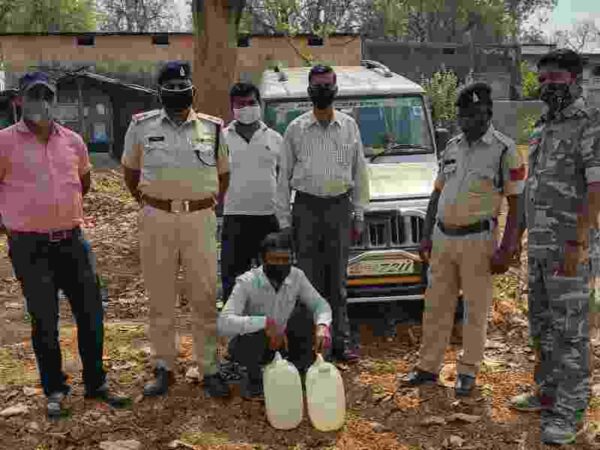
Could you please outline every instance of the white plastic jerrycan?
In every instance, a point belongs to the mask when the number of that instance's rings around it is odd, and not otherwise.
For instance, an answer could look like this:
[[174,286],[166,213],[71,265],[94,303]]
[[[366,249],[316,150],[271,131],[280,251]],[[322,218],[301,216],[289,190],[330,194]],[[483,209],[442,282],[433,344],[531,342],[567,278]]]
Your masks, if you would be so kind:
[[263,379],[265,403],[267,417],[269,422],[274,428],[284,430],[292,429],[298,426],[302,420],[304,407],[302,386],[300,376],[298,371],[294,365],[281,357],[280,353],[276,352],[275,356],[272,362],[265,367],[263,374]]
[[343,380],[337,368],[331,363],[325,362],[321,354],[317,354],[316,360],[307,371],[306,380],[306,387],[308,411],[311,422],[316,429],[320,431],[332,431],[340,429],[343,425],[345,421],[346,404]]

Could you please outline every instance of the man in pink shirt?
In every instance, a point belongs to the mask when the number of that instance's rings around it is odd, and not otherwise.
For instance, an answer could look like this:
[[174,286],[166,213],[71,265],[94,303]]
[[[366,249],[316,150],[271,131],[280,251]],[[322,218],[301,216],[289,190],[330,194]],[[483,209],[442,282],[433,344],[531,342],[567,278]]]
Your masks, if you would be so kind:
[[61,366],[61,355],[58,338],[58,290],[62,288],[70,302],[77,324],[79,350],[83,365],[83,379],[86,397],[99,399],[115,406],[123,406],[128,399],[110,396],[102,363],[103,345],[103,313],[100,295],[80,227],[83,223],[82,196],[88,192],[91,184],[90,163],[86,146],[79,135],[53,121],[52,111],[55,100],[55,87],[44,72],[33,72],[23,76],[20,81],[20,92],[23,102],[23,118],[17,123],[0,131],[0,215],[8,234],[9,252],[15,273],[21,284],[32,323],[32,341],[43,389],[48,401],[48,415],[52,418],[60,417],[63,413],[61,402],[70,390]]

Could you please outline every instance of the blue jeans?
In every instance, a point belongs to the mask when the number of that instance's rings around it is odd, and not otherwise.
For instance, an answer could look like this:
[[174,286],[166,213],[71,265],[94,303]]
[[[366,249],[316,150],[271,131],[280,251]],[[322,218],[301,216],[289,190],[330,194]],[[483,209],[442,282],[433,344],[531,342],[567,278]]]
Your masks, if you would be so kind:
[[15,274],[21,285],[31,319],[32,329],[32,342],[42,386],[46,396],[54,392],[67,390],[66,377],[62,370],[61,354],[58,336],[59,304],[57,295],[59,288],[63,290],[70,302],[78,330],[78,346],[83,368],[83,380],[87,392],[92,392],[105,382],[105,374],[102,363],[103,343],[103,310],[95,275],[92,269],[88,253],[80,230],[76,230],[71,238],[52,243],[42,235],[26,234],[13,234],[9,236],[9,251]]

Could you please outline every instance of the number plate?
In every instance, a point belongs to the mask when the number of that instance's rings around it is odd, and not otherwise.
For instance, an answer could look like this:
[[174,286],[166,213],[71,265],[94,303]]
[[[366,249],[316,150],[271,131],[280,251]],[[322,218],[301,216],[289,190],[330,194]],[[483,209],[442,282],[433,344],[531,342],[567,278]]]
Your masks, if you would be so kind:
[[365,261],[352,264],[348,269],[348,276],[363,276],[384,275],[415,274],[415,261],[408,259],[399,259],[397,260]]

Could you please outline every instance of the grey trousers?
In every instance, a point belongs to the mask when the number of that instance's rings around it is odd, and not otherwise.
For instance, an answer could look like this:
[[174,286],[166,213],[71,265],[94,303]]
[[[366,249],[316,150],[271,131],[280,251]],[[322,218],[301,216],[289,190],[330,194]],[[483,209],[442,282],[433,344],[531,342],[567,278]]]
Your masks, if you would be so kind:
[[[297,257],[297,266],[302,269],[315,288],[330,304],[333,316],[332,331],[332,350],[334,354],[342,352],[348,348],[350,336],[346,299],[346,272],[350,240],[351,207],[350,198],[347,194],[332,198],[316,197],[297,190],[292,211],[295,249]],[[306,320],[312,322],[312,317],[307,316]]]

